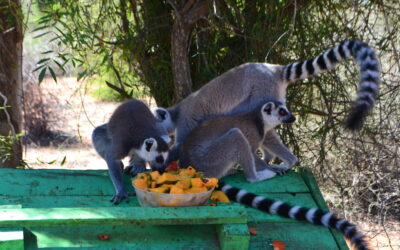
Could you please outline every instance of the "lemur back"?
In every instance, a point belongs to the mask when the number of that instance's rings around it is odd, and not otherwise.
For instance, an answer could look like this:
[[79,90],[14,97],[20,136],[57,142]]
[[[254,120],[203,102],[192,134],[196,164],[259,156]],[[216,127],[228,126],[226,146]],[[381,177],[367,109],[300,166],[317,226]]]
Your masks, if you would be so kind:
[[147,105],[138,100],[129,100],[120,105],[114,112],[110,118],[108,123],[107,130],[109,138],[112,138],[112,143],[120,148],[119,152],[123,158],[128,155],[130,149],[135,148],[139,148],[145,139],[151,137],[156,140],[161,151],[168,152],[168,147],[162,137],[167,135],[165,128],[160,124],[151,112]]
[[[256,107],[267,99],[285,102],[286,91],[288,84],[298,79],[303,79],[334,68],[339,63],[350,57],[354,57],[360,69],[360,82],[357,97],[353,106],[346,119],[345,127],[354,130],[360,128],[374,104],[378,94],[380,81],[380,74],[379,63],[372,48],[365,43],[353,40],[343,42],[325,52],[321,55],[311,59],[286,65],[276,65],[265,63],[246,63],[232,69],[215,78],[198,90],[187,97],[178,104],[168,109],[172,122],[176,128],[175,144],[170,153],[169,161],[176,160],[179,156],[179,147],[189,133],[209,115],[221,115],[235,110],[248,111]],[[283,145],[277,135],[272,130],[267,136],[264,144],[265,150],[284,161],[285,165],[290,168],[297,162],[297,158]]]

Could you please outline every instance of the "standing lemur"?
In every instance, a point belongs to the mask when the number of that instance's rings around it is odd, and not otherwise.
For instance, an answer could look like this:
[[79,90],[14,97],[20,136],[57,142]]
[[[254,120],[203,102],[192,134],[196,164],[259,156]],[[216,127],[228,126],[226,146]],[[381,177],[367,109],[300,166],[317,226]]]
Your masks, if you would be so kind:
[[220,178],[233,171],[233,167],[238,163],[243,169],[247,180],[251,182],[256,182],[271,178],[277,174],[268,168],[267,164],[256,155],[256,151],[261,145],[267,132],[282,123],[291,123],[295,121],[294,116],[289,112],[284,104],[278,101],[269,101],[248,112],[241,114],[234,114],[218,116],[204,121],[190,132],[181,146],[180,159],[181,167],[193,166],[196,169],[202,172],[208,177],[213,177]]
[[[206,176],[220,178],[231,173],[235,164],[239,163],[243,168],[247,180],[251,182],[260,181],[273,177],[276,173],[266,168],[266,163],[255,154],[257,149],[263,141],[265,134],[279,124],[294,122],[295,118],[288,111],[284,104],[278,101],[270,101],[244,114],[234,114],[218,116],[204,121],[190,132],[181,146],[180,151],[181,167],[192,166],[197,170],[203,172]],[[315,208],[307,208],[290,205],[281,201],[269,199],[220,182],[219,189],[228,195],[229,199],[255,208],[264,212],[298,220],[305,220],[313,224],[320,225],[330,228],[336,228],[359,249],[369,249],[362,234],[358,232],[357,227],[344,219],[337,218],[334,214]]]
[[107,162],[110,177],[114,186],[116,193],[111,200],[113,203],[117,204],[123,199],[127,199],[129,194],[124,188],[122,178],[123,165],[121,159],[127,156],[131,156],[130,167],[130,172],[133,174],[145,171],[145,165],[147,161],[154,170],[162,168],[167,157],[169,148],[168,145],[170,139],[166,130],[156,119],[150,110],[143,102],[136,100],[129,100],[120,105],[113,113],[108,123],[95,128],[92,134],[92,140],[94,147],[99,154]]
[[[343,42],[315,58],[300,62],[293,63],[285,66],[262,63],[247,63],[234,68],[215,78],[198,90],[187,97],[178,104],[167,109],[158,111],[158,117],[169,129],[176,128],[175,143],[169,155],[167,162],[175,160],[179,157],[179,147],[190,132],[207,116],[224,114],[236,110],[248,111],[268,100],[277,100],[285,102],[286,89],[290,83],[298,79],[303,79],[334,68],[336,64],[350,57],[355,59],[360,68],[360,83],[356,100],[345,123],[346,128],[354,130],[362,126],[365,118],[372,108],[374,104],[379,91],[380,77],[379,63],[373,50],[366,43],[352,40]],[[266,152],[281,159],[283,163],[278,169],[289,169],[297,162],[297,158],[282,143],[273,129],[265,137],[262,148]]]

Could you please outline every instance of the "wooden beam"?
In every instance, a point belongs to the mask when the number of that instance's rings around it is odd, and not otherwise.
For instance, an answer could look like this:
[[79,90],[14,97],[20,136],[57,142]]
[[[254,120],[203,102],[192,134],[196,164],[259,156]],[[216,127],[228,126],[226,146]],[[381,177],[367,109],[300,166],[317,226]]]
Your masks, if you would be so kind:
[[224,224],[247,223],[247,214],[244,208],[237,206],[231,206],[211,207],[203,206],[201,207],[137,207],[75,208],[24,208],[20,209],[12,208],[6,208],[0,209],[0,227],[42,227],[65,226],[104,225],[173,225],[196,224]]

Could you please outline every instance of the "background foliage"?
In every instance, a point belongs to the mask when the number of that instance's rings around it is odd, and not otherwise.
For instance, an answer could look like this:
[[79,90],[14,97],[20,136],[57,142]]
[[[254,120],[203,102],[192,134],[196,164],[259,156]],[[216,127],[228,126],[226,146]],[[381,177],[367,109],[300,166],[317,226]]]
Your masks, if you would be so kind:
[[[355,1],[323,0],[319,1],[295,0],[276,0],[272,1],[250,0],[216,0],[210,2],[210,11],[193,26],[187,48],[194,91],[211,79],[229,69],[242,63],[256,61],[267,61],[271,63],[284,64],[313,57],[345,39],[357,39],[368,42],[376,49],[382,65],[382,89],[376,109],[361,132],[353,134],[342,131],[341,122],[351,104],[358,81],[358,70],[354,62],[348,62],[333,71],[314,78],[308,79],[290,87],[287,97],[289,107],[299,118],[293,127],[284,127],[280,132],[284,141],[300,158],[300,166],[312,167],[323,190],[331,195],[327,196],[330,204],[348,214],[364,212],[375,215],[382,223],[388,215],[400,214],[399,130],[398,126],[400,117],[399,86],[400,58],[398,53],[400,44],[399,18],[400,8],[398,1]],[[173,11],[174,4],[197,1],[150,1],[116,0],[89,1],[84,0],[42,0],[40,7],[42,14],[37,23],[36,33],[40,36],[45,36],[59,47],[44,52],[45,57],[38,63],[39,81],[46,73],[55,76],[53,68],[63,69],[70,63],[79,69],[78,78],[91,76],[110,81],[111,87],[124,97],[132,96],[137,88],[152,95],[159,106],[169,106],[175,103],[173,91],[174,85],[171,67],[171,30],[176,17]]]

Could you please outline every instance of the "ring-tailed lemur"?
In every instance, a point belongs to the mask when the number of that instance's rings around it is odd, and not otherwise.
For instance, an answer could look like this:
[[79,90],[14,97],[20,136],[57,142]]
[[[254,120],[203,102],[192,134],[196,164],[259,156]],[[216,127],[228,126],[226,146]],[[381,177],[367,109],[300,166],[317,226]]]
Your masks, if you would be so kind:
[[256,195],[245,190],[233,187],[220,181],[218,184],[218,188],[226,194],[230,200],[244,204],[270,214],[275,214],[284,217],[299,220],[307,221],[316,225],[322,225],[329,228],[333,228],[338,230],[347,238],[351,241],[358,250],[365,250],[369,249],[366,241],[365,240],[365,236],[358,232],[357,227],[345,219],[340,219],[335,215],[329,212],[325,212],[317,208],[308,208],[297,206],[292,206],[281,201],[269,199],[265,197]]
[[[206,116],[224,114],[236,109],[250,110],[266,100],[278,100],[285,102],[286,89],[290,83],[298,79],[304,79],[309,77],[334,68],[336,64],[341,62],[350,57],[355,59],[360,69],[360,83],[355,103],[346,120],[345,127],[352,130],[360,128],[366,116],[372,109],[379,91],[380,77],[379,63],[372,48],[363,42],[352,40],[343,42],[320,55],[315,58],[300,62],[293,63],[285,66],[262,63],[247,63],[234,68],[215,78],[198,90],[187,97],[178,104],[167,109],[170,114],[165,121],[170,126],[176,127],[175,143],[170,152],[167,162],[175,160],[179,157],[179,147],[191,130],[197,126]],[[266,136],[263,148],[269,153],[283,160],[282,170],[290,168],[297,162],[297,158],[284,146],[275,132],[271,130]]]
[[123,165],[121,159],[127,156],[131,156],[130,167],[131,174],[134,174],[145,171],[145,165],[147,161],[154,170],[162,168],[167,157],[169,148],[168,145],[170,139],[166,130],[157,120],[146,105],[142,102],[137,100],[129,100],[120,105],[113,113],[108,123],[95,128],[92,134],[92,140],[94,148],[98,153],[107,163],[110,177],[114,186],[116,194],[110,199],[114,204],[118,204],[122,200],[128,198],[128,193],[123,186],[122,175]]
[[233,172],[235,164],[240,164],[248,181],[253,182],[260,181],[274,177],[276,173],[270,169],[268,165],[257,156],[256,152],[262,143],[267,132],[282,123],[291,123],[295,121],[295,117],[288,111],[285,105],[278,101],[269,101],[264,104],[250,111],[243,114],[232,114],[219,116],[205,120],[188,135],[182,145],[180,162],[182,167],[192,166],[199,171],[203,172],[206,176],[220,178]]

